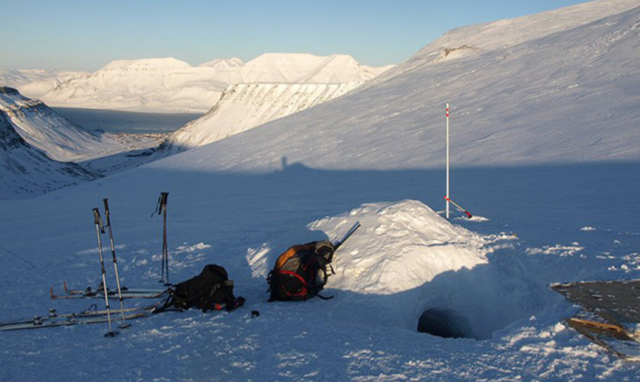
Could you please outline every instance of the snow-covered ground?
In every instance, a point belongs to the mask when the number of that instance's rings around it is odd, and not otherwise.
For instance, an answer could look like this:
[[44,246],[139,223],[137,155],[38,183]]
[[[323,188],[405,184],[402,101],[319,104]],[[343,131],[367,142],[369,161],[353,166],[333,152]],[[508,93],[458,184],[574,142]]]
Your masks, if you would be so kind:
[[[4,218],[0,225],[2,268],[0,288],[4,296],[1,320],[45,314],[50,306],[61,312],[78,311],[101,301],[51,302],[48,295],[50,285],[60,294],[63,280],[76,289],[99,284],[100,272],[91,209],[109,196],[120,270],[125,286],[157,287],[160,274],[161,219],[149,217],[160,191],[169,191],[169,238],[172,282],[195,276],[206,263],[225,265],[236,285],[236,293],[247,298],[246,306],[232,313],[168,313],[136,321],[116,339],[103,339],[106,325],[4,333],[0,337],[3,380],[37,380],[45,374],[52,381],[80,380],[91,377],[112,380],[390,380],[394,379],[452,380],[527,380],[634,379],[639,367],[621,362],[561,324],[576,310],[546,286],[551,282],[590,279],[635,278],[640,272],[640,232],[635,228],[638,214],[639,164],[516,167],[511,169],[459,169],[454,180],[460,203],[487,221],[470,221],[457,217],[449,224],[425,205],[442,210],[443,172],[438,170],[331,171],[295,166],[268,174],[229,173],[175,168],[158,162],[92,183],[55,192],[28,202],[0,202]],[[286,246],[341,234],[356,219],[364,225],[338,252],[326,294],[334,297],[331,301],[313,300],[303,303],[267,303],[265,275]],[[418,318],[426,309],[443,309],[466,321],[466,339],[444,339],[416,332]],[[114,285],[112,266],[108,263],[109,285]],[[251,318],[251,310],[258,310],[261,317]],[[203,161],[197,154],[184,160]]]
[[[638,89],[640,4],[624,0],[604,0],[551,13],[457,30],[434,42],[406,63],[348,95],[220,141],[119,174],[24,201],[0,201],[0,307],[0,321],[46,313],[50,306],[67,313],[88,307],[90,302],[49,301],[49,288],[97,286],[101,277],[91,209],[109,197],[120,272],[129,287],[158,287],[163,227],[159,217],[149,218],[160,192],[169,192],[169,240],[172,282],[189,279],[210,262],[224,266],[236,283],[236,293],[248,299],[245,306],[231,313],[166,313],[132,322],[133,326],[112,339],[105,339],[106,324],[0,334],[0,379],[8,381],[41,380],[61,381],[100,380],[242,381],[427,380],[588,380],[633,381],[640,373],[640,365],[618,360],[563,324],[577,309],[547,287],[551,282],[638,278],[640,274],[640,169]],[[278,255],[290,245],[339,235],[358,219],[363,225],[335,255],[334,274],[323,294],[335,297],[328,301],[315,299],[302,303],[268,303],[265,277]],[[443,124],[445,102],[452,102],[452,196],[477,218],[444,220]],[[426,310],[453,321],[466,338],[447,339],[416,332],[419,318]],[[109,284],[115,285],[109,263]]]

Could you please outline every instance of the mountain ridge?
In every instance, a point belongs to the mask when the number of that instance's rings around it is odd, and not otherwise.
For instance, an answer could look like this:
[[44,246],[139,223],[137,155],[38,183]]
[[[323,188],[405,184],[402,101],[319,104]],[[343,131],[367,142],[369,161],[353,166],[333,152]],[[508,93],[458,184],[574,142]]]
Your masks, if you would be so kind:
[[76,78],[71,78],[40,97],[49,105],[63,107],[94,108],[106,108],[116,110],[173,112],[206,112],[217,103],[225,89],[230,85],[244,83],[347,83],[368,81],[390,67],[375,68],[362,65],[350,56],[346,55],[315,56],[310,54],[273,53],[262,55],[246,63],[238,59],[214,60],[195,67],[174,58],[162,58],[131,60],[115,60],[96,72]]

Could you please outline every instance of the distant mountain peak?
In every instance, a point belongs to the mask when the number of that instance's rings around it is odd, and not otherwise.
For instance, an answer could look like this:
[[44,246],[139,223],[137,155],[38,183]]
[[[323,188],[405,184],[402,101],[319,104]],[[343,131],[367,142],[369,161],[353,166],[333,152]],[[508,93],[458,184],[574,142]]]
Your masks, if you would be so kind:
[[118,70],[127,69],[146,68],[144,69],[152,68],[160,70],[169,69],[191,68],[192,66],[186,62],[170,57],[165,58],[154,58],[130,60],[116,60],[111,62],[101,69],[99,71],[108,70]]
[[216,69],[225,69],[238,67],[244,65],[244,62],[240,59],[235,57],[228,59],[217,59],[200,64],[198,67],[204,67]]

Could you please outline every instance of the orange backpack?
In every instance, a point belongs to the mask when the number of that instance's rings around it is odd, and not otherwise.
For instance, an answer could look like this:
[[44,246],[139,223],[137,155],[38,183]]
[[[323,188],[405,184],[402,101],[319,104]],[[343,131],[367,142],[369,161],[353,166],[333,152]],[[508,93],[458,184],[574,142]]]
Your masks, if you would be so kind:
[[333,270],[330,265],[335,250],[333,244],[328,241],[319,241],[291,247],[278,257],[274,269],[270,272],[267,280],[270,286],[271,297],[269,301],[306,300],[315,296],[325,299],[332,298],[321,296],[317,293],[323,289],[329,275],[327,269],[328,265],[333,273]]

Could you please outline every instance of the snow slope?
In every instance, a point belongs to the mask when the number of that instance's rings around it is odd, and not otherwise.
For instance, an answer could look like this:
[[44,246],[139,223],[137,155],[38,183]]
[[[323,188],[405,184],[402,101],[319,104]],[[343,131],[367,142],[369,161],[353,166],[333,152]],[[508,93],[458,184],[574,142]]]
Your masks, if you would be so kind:
[[358,87],[361,83],[352,82],[336,84],[289,84],[285,83],[271,84],[243,84],[231,85],[223,94],[219,102],[204,116],[189,123],[169,136],[165,145],[166,149],[175,150],[182,150],[199,146],[217,141],[245,131],[271,121],[306,109],[341,96]]
[[[50,305],[65,313],[86,308],[90,302],[49,302],[49,286],[59,290],[62,280],[76,288],[99,284],[100,272],[91,209],[109,197],[120,269],[125,286],[158,287],[162,242],[162,220],[149,218],[159,192],[169,192],[170,280],[187,280],[209,263],[223,264],[236,284],[236,293],[247,298],[245,307],[230,313],[167,313],[139,320],[113,340],[103,338],[106,325],[0,335],[0,377],[7,381],[40,380],[44,374],[51,381],[110,380],[234,381],[441,380],[631,381],[637,379],[640,365],[616,359],[562,323],[577,310],[548,288],[550,282],[640,277],[640,233],[636,225],[640,210],[640,189],[637,124],[637,51],[640,10],[627,0],[607,0],[535,16],[535,38],[512,44],[510,26],[520,22],[496,22],[494,27],[501,28],[499,48],[482,52],[452,52],[443,59],[403,69],[341,98],[230,137],[129,171],[23,202],[0,201],[0,260],[1,320],[45,314]],[[335,272],[323,293],[334,299],[291,303],[267,303],[265,276],[279,254],[290,245],[339,236],[357,219],[364,225],[335,255]],[[443,104],[453,102],[453,197],[479,218],[443,220]],[[447,339],[416,332],[420,317],[426,310],[456,324],[466,338]],[[582,20],[549,36],[541,31],[559,23],[569,13]],[[466,38],[473,39],[477,30],[471,27]]]
[[[451,130],[453,165],[512,165],[593,161],[636,160],[640,157],[640,131],[635,127],[640,119],[636,89],[640,88],[640,69],[637,52],[640,47],[637,25],[639,16],[637,8],[607,17],[602,4],[609,3],[612,13],[622,7],[631,8],[636,2],[599,1],[582,7],[569,8],[569,14],[578,14],[585,24],[525,42],[515,33],[517,43],[511,44],[511,27],[525,22],[496,22],[493,28],[502,28],[503,46],[477,53],[471,49],[463,49],[439,60],[419,59],[444,45],[438,39],[407,62],[331,104],[324,104],[266,125],[222,142],[213,159],[224,169],[279,169],[282,156],[287,156],[290,162],[302,162],[311,167],[336,168],[410,168],[442,166],[444,158],[444,109],[447,102],[452,104]],[[551,12],[545,18],[541,15],[533,16],[540,30],[564,22],[565,13]],[[489,29],[484,25],[466,29],[470,41],[476,38],[478,29]],[[459,35],[450,46],[460,47],[466,44],[465,35]],[[278,146],[262,144],[277,136]],[[242,147],[252,147],[248,154]],[[530,32],[530,37],[543,34]],[[300,151],[299,147],[314,147]]]
[[119,134],[101,134],[87,131],[69,121],[57,114],[41,101],[26,98],[15,89],[6,87],[0,87],[0,110],[6,115],[18,134],[30,145],[44,152],[51,158],[57,161],[67,162],[87,160],[116,154],[122,152],[145,148],[156,144],[158,140],[142,137],[138,139],[129,139]]
[[[638,6],[635,1],[595,1],[586,6],[579,5],[519,18],[502,20],[495,22],[459,28],[448,32],[444,36],[428,45],[407,61],[399,71],[389,72],[389,76],[393,76],[410,71],[419,66],[446,58],[452,58],[472,54],[477,55],[487,51],[499,49],[507,50],[520,44],[546,37],[600,20],[608,16],[618,14]],[[454,53],[452,57],[448,55]]]
[[388,68],[374,68],[361,65],[350,56],[340,55],[321,57],[305,54],[265,54],[245,64],[237,58],[225,60],[216,60],[194,67],[185,62],[172,58],[115,61],[94,73],[67,81],[43,96],[42,100],[54,106],[127,110],[171,112],[205,112],[215,105],[226,87],[233,84],[262,82],[277,83],[332,83],[363,82],[376,76]]
[[5,112],[0,109],[0,199],[16,199],[37,196],[61,188],[87,181],[94,180],[99,177],[75,164],[62,163],[52,160],[39,150],[33,148],[16,133]]

